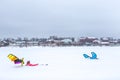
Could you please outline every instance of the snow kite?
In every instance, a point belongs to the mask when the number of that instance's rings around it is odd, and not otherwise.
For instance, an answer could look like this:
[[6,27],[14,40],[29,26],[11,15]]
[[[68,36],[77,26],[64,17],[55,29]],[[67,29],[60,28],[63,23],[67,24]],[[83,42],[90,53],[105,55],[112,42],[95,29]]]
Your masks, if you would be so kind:
[[30,61],[27,61],[26,66],[37,66],[39,64],[31,64]]
[[98,59],[97,56],[98,55],[94,52],[91,52],[91,55],[93,56],[86,55],[88,54],[83,54],[84,58],[94,59]]
[[20,59],[14,55],[13,54],[9,54],[7,57],[13,62],[15,63],[13,64],[21,64],[22,67],[24,63],[24,58]]
[[[20,59],[14,55],[13,54],[9,54],[7,57],[13,62],[15,63],[13,64],[21,64],[22,67],[24,63],[24,58]],[[37,66],[39,64],[31,64],[30,61],[27,61],[26,66]]]

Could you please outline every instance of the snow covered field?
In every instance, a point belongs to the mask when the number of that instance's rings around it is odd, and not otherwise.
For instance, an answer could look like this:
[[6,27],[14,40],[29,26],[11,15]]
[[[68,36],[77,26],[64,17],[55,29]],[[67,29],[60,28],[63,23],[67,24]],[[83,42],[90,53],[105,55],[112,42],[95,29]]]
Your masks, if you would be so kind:
[[[6,47],[2,47],[4,48],[0,48],[0,80],[120,80],[120,47],[32,47],[24,48]],[[31,66],[25,66],[21,67],[20,65],[16,65],[7,58],[7,56],[10,52],[20,58],[24,57],[25,59],[25,64],[27,60],[30,60],[32,64],[33,63],[39,63],[39,66],[29,67]],[[91,55],[90,53],[92,52],[92,51],[97,53],[97,55],[99,59],[97,60],[93,60],[85,59],[83,56],[84,53]],[[48,64],[48,66],[42,65],[43,64]]]

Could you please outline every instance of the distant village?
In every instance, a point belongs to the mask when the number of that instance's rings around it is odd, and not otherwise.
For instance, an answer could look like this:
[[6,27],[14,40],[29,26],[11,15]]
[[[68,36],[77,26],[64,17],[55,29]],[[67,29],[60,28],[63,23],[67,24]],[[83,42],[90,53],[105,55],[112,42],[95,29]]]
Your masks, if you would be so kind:
[[26,37],[22,38],[19,37],[15,39],[13,38],[8,38],[0,39],[0,47],[5,47],[9,46],[18,47],[24,47],[39,46],[49,46],[53,47],[58,46],[120,46],[120,39],[115,39],[111,37],[103,37],[99,38],[93,37],[80,37],[76,39],[77,38],[71,37],[63,37],[51,36],[48,38],[30,38],[30,39]]

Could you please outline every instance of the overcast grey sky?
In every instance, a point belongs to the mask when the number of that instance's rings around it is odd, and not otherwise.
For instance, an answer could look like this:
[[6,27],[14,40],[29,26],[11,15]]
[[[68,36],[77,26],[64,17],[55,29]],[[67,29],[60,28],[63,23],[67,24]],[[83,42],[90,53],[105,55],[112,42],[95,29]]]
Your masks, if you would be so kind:
[[105,36],[110,37],[120,37],[120,0],[0,0],[0,38],[5,37],[46,37],[54,35],[61,36],[66,36],[79,37],[84,36],[101,37]]

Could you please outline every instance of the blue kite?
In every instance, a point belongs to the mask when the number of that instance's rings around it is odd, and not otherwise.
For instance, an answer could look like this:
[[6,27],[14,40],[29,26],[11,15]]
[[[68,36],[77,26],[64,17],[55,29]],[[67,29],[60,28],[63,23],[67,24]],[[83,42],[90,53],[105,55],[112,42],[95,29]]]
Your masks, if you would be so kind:
[[94,52],[91,52],[91,55],[93,56],[86,55],[88,54],[83,54],[84,58],[93,59],[98,59],[97,56],[98,55]]

